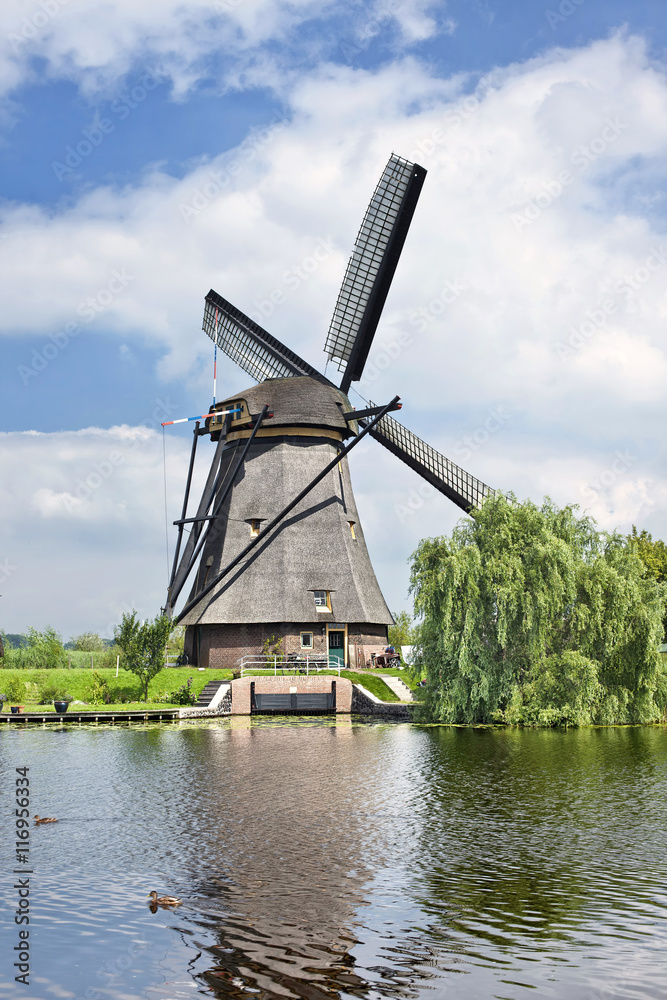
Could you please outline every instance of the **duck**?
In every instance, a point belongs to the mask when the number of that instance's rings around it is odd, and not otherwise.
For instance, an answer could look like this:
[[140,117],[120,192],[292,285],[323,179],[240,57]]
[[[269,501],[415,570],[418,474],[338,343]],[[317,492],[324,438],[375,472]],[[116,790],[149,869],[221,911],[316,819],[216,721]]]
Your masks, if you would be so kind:
[[48,823],[54,823],[58,821],[57,818],[51,817],[40,817],[37,815],[35,815],[34,818],[36,825]]
[[157,892],[154,890],[147,894],[151,901],[149,905],[152,907],[156,906],[169,907],[174,907],[182,904],[182,900],[178,897],[165,895],[166,896],[158,896]]

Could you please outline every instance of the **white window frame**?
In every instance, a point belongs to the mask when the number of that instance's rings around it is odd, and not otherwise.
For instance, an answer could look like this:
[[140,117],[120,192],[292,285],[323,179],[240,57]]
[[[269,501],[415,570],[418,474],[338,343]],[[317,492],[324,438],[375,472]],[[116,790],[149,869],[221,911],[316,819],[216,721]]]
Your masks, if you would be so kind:
[[[316,612],[331,613],[331,603],[330,592],[326,590],[315,590],[313,593],[315,602]],[[317,603],[322,598],[318,598],[318,595],[324,595],[325,604]]]

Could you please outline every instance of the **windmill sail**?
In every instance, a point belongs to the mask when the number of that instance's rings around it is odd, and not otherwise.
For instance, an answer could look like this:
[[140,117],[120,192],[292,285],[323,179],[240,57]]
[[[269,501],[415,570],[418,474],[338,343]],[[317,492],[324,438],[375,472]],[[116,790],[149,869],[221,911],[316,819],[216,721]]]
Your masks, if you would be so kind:
[[369,433],[395,455],[466,512],[479,508],[486,497],[495,494],[494,490],[452,462],[390,416],[385,415]]
[[359,381],[407,234],[426,173],[424,168],[392,154],[378,184],[359,231],[353,252],[350,258],[325,343],[325,352],[344,374],[340,389],[347,393],[351,382]]
[[267,379],[300,376],[309,376],[327,384],[332,384],[323,375],[238,309],[211,289],[205,299],[203,330],[221,349],[258,383]]

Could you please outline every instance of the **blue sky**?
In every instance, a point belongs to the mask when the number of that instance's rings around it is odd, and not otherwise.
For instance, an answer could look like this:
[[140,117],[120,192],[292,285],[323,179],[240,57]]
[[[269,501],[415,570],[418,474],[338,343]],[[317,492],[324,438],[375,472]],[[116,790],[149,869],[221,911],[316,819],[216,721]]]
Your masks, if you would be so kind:
[[[8,632],[51,622],[68,634],[90,628],[105,632],[130,605],[152,615],[163,601],[165,554],[160,420],[203,412],[211,401],[212,347],[200,329],[204,295],[212,286],[321,369],[327,324],[363,212],[390,151],[421,161],[429,173],[360,392],[364,397],[404,396],[402,422],[490,484],[531,498],[580,503],[610,529],[638,524],[665,538],[664,412],[665,340],[665,147],[667,143],[666,22],[658,2],[446,3],[412,0],[343,5],[332,0],[222,0],[218,3],[112,0],[102,7],[87,0],[8,1],[0,13],[0,245],[5,291],[1,322],[3,522],[0,544],[3,626]],[[392,608],[407,607],[408,559],[421,536],[451,531],[459,512],[371,443],[351,463],[357,498],[378,577]],[[320,242],[330,248],[317,272],[266,317],[261,306]],[[190,431],[177,427],[166,439],[169,517],[178,506]],[[248,379],[230,363],[220,362],[218,396],[242,389]],[[44,582],[38,618],[31,600],[36,578]],[[107,478],[94,468],[121,454]],[[398,335],[408,330],[411,344],[397,353]]]

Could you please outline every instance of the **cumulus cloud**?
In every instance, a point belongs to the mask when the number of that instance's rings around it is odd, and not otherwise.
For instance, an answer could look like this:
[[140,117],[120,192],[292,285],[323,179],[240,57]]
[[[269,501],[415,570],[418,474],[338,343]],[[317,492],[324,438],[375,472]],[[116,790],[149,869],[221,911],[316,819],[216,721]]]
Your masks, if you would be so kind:
[[[638,39],[619,35],[577,50],[560,50],[489,73],[472,92],[464,78],[442,79],[407,57],[372,72],[328,64],[287,83],[287,113],[249,135],[241,147],[197,164],[180,180],[154,170],[132,187],[92,189],[70,206],[49,214],[29,204],[3,207],[0,262],[10,295],[5,300],[0,333],[55,334],[73,322],[79,337],[114,331],[129,351],[138,336],[165,346],[164,378],[195,371],[208,342],[200,332],[202,298],[211,285],[316,366],[323,367],[323,341],[353,239],[377,178],[391,150],[420,161],[429,172],[360,392],[379,401],[400,393],[405,404],[401,420],[490,485],[540,499],[543,494],[590,508],[606,527],[629,529],[633,519],[664,535],[664,451],[657,428],[664,426],[667,236],[656,174],[667,144],[667,82]],[[439,497],[412,496],[422,483],[376,447],[372,464],[358,463],[358,502],[384,587],[406,593],[405,560],[423,534],[448,530],[459,513]],[[27,504],[41,524],[53,526],[64,494],[77,499],[72,477],[54,473],[34,487]],[[145,516],[110,491],[99,522],[131,527]],[[237,392],[247,378],[229,364],[219,373],[219,394]],[[85,505],[62,522],[88,528],[96,518]],[[512,413],[492,434],[486,428],[492,408]],[[613,470],[617,450],[634,458],[621,475]],[[418,504],[419,516],[398,517],[408,497]],[[41,275],[40,297],[33,296],[35,272]],[[324,246],[316,268],[303,266]],[[135,488],[154,497],[140,475]],[[157,541],[144,558],[159,560]],[[129,461],[114,483],[131,474]],[[82,438],[67,441],[76,454]]]
[[[4,206],[0,259],[14,293],[2,316],[5,332],[51,330],[72,321],[84,330],[112,329],[127,339],[138,332],[167,346],[172,353],[164,373],[180,370],[204,342],[197,337],[203,292],[212,284],[317,364],[321,360],[318,330],[326,326],[356,229],[376,179],[391,148],[420,161],[430,170],[377,345],[406,329],[415,337],[413,376],[407,385],[423,405],[440,396],[439,364],[420,372],[418,355],[446,363],[452,401],[466,402],[471,384],[503,396],[522,392],[539,405],[546,392],[559,396],[575,370],[595,395],[602,394],[625,337],[659,370],[663,360],[664,271],[667,243],[661,214],[636,201],[638,161],[644,162],[648,188],[652,165],[664,155],[667,138],[667,86],[637,40],[617,37],[580,51],[560,52],[489,74],[474,94],[464,95],[461,80],[439,80],[410,59],[375,72],[327,66],[292,86],[289,115],[249,134],[242,147],[200,164],[179,180],[154,171],[133,187],[95,189],[55,216],[30,205]],[[305,281],[295,271],[323,240],[333,249]],[[43,276],[43,296],[25,310],[36,272]],[[628,378],[618,389],[634,399],[637,378]],[[284,293],[280,307],[269,304],[274,290]]]
[[[138,66],[148,68],[170,82],[174,98],[184,99],[192,88],[204,82],[225,88],[264,85],[281,89],[285,68],[291,63],[311,62],[331,49],[330,32],[300,31],[315,22],[321,27],[332,19],[342,19],[351,32],[348,47],[360,52],[380,33],[395,29],[395,46],[403,48],[431,37],[440,30],[453,31],[451,20],[440,25],[430,12],[443,6],[430,0],[386,0],[373,9],[364,4],[342,4],[333,0],[149,0],[138,4],[129,0],[108,0],[102,7],[87,0],[5,0],[0,10],[0,95],[9,94],[26,82],[36,81],[36,60],[48,78],[72,81],[88,98],[117,89],[119,81]],[[336,49],[334,56],[345,55]]]
[[[124,610],[135,608],[146,616],[153,616],[164,602],[166,591],[165,508],[162,434],[152,428],[119,426],[108,429],[88,428],[76,432],[0,434],[0,460],[3,470],[2,502],[4,531],[0,551],[0,577],[3,581],[3,622],[14,622],[17,629],[53,623],[67,635],[79,633],[81,624],[109,635]],[[169,520],[179,516],[184,474],[187,467],[189,443],[171,436],[166,451]]]

